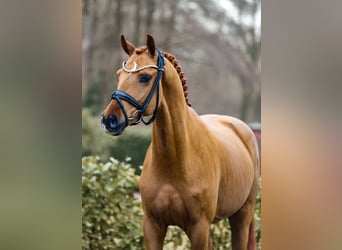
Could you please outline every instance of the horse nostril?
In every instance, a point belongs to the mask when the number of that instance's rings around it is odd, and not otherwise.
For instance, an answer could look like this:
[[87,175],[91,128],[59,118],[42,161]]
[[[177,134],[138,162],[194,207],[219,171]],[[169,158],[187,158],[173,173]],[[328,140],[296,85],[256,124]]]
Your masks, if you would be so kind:
[[118,121],[115,115],[111,115],[107,118],[107,122],[106,127],[109,129],[115,129],[118,123]]

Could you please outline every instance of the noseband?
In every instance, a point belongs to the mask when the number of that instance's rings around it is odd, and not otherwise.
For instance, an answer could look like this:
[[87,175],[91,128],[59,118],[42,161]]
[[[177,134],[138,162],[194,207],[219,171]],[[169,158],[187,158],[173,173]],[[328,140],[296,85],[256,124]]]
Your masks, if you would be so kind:
[[[133,97],[124,91],[120,90],[114,91],[112,95],[112,99],[115,99],[118,103],[125,117],[126,127],[129,123],[129,121],[133,121],[136,114],[138,114],[136,121],[130,125],[136,125],[142,122],[147,125],[153,122],[155,118],[157,111],[159,100],[159,85],[162,75],[164,68],[165,63],[164,58],[162,54],[159,49],[156,49],[158,54],[158,58],[157,65],[149,65],[136,69],[136,65],[135,63],[133,69],[130,70],[125,67],[126,62],[124,61],[122,66],[123,70],[129,73],[135,73],[147,68],[154,68],[158,70],[158,74],[148,95],[143,103],[141,104]],[[155,108],[151,118],[147,121],[143,120],[143,115],[151,101],[153,96],[157,90],[156,103]],[[127,113],[123,104],[122,100],[126,101],[137,109],[130,118]]]

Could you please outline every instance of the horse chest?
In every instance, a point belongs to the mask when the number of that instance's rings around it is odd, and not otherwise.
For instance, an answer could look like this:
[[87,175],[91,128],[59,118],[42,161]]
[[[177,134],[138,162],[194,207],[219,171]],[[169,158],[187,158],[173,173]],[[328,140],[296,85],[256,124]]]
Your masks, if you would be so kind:
[[142,196],[144,204],[145,210],[150,217],[154,218],[158,223],[168,225],[175,225],[183,227],[185,223],[188,223],[189,221],[196,220],[200,213],[198,209],[198,206],[194,206],[194,202],[190,202],[191,198],[190,199],[191,195],[184,192],[180,192],[173,186],[168,184],[164,184],[154,191],[154,195],[146,195],[146,197]]

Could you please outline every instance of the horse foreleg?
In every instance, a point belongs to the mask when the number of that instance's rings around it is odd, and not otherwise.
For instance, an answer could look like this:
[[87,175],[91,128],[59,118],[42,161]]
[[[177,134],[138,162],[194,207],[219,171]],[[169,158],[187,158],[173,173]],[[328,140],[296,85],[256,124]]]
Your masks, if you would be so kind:
[[143,224],[144,240],[146,247],[147,250],[162,250],[163,248],[163,242],[166,232],[167,228],[156,223],[153,219],[149,218],[145,215],[144,214],[143,220]]
[[191,249],[194,250],[212,250],[214,249],[212,243],[210,239],[209,230],[210,224],[206,219],[202,218],[196,223],[190,226],[189,227],[186,231],[187,235],[188,235],[191,243]]

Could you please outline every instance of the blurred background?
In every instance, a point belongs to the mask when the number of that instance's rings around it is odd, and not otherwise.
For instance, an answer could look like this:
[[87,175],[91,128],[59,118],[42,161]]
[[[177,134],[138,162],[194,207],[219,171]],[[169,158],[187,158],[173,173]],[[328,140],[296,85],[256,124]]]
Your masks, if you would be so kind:
[[[115,72],[121,67],[122,61],[128,58],[121,48],[120,35],[122,34],[137,47],[146,44],[146,33],[152,34],[159,49],[174,54],[182,67],[188,82],[190,103],[199,114],[212,113],[234,116],[239,118],[250,125],[260,140],[261,63],[260,24],[260,0],[175,0],[171,1],[153,0],[82,0],[82,7],[82,157],[82,249],[101,249],[105,246],[109,249],[144,249],[142,230],[141,226],[142,216],[141,203],[135,197],[139,197],[138,188],[138,181],[145,155],[151,140],[151,126],[141,125],[127,128],[121,136],[117,137],[105,134],[100,124],[100,115],[109,102],[112,93],[117,87]],[[222,250],[231,249],[229,224],[227,220],[222,220],[210,229],[215,245],[215,249]],[[189,239],[178,227],[170,227],[164,242],[164,249],[190,249]],[[259,191],[255,214],[257,244],[261,248],[261,221],[260,217],[261,195]]]
[[[81,248],[82,212],[80,157],[83,153],[81,133],[82,123],[81,113],[82,101],[82,64],[82,25],[84,4],[80,1],[2,1],[0,11],[0,83],[0,135],[1,172],[0,179],[0,249],[56,250]],[[340,250],[342,245],[341,236],[342,212],[342,169],[341,157],[342,139],[341,94],[342,50],[341,15],[342,1],[300,1],[262,0],[262,119],[263,138],[262,151],[262,250],[285,249]],[[176,54],[185,70],[191,87],[196,86],[188,67],[193,67],[195,63],[188,64],[184,59],[185,54],[177,54],[175,40],[172,36],[173,45],[169,52]],[[205,39],[193,39],[189,49],[196,49]],[[191,89],[190,98],[197,110],[197,97]],[[134,32],[126,29],[128,39],[133,42]],[[116,84],[112,78],[112,87],[102,98],[108,97]],[[159,46],[163,49],[158,34],[153,31]],[[199,29],[210,23],[209,19],[204,19]],[[126,0],[121,3],[125,6],[134,2]],[[197,11],[191,11],[189,19],[193,18]],[[217,6],[216,2],[207,1],[210,6]],[[122,25],[134,20],[125,18]],[[122,53],[121,50],[110,50],[110,53]],[[212,48],[210,42],[203,52]],[[143,45],[145,33],[140,38]],[[184,22],[177,30],[188,24]],[[95,124],[99,124],[97,113]],[[227,36],[222,33],[220,39]],[[234,5],[229,10],[235,10]],[[114,64],[109,66],[114,70]]]
[[99,155],[106,158],[110,155],[124,161],[128,156],[134,165],[141,165],[150,139],[150,127],[140,127],[129,130],[121,137],[115,138],[104,134],[99,123],[99,116],[109,101],[112,91],[116,89],[116,84],[115,72],[127,58],[120,45],[120,35],[124,34],[128,40],[136,46],[146,45],[146,33],[153,34],[158,48],[175,55],[182,67],[188,80],[190,100],[194,108],[199,114],[214,113],[235,116],[249,123],[253,123],[252,127],[260,130],[261,73],[260,42],[260,0],[176,0],[172,1],[150,0],[122,0],[112,1],[82,0],[82,50],[83,54],[82,75],[82,104],[83,108],[82,121],[82,135],[83,139],[82,148],[83,155]]

